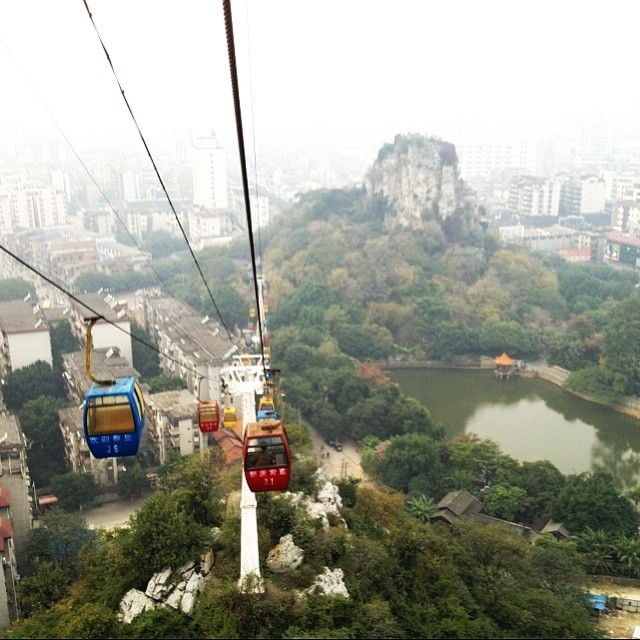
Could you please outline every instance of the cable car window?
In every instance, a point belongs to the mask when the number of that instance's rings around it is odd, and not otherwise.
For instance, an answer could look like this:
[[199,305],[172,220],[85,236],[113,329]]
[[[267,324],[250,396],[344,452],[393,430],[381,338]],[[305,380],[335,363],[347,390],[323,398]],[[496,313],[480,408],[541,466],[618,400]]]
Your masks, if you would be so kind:
[[283,466],[287,464],[287,457],[284,445],[279,437],[263,437],[248,446],[247,451],[247,460],[249,468],[260,468],[278,466]]
[[127,395],[112,395],[110,396],[102,396],[90,398],[87,413],[87,425],[88,435],[92,436],[115,433],[134,433],[136,427],[133,414]]
[[143,415],[145,408],[144,397],[137,382],[136,381],[133,388],[135,397],[137,401],[139,411],[139,415]]

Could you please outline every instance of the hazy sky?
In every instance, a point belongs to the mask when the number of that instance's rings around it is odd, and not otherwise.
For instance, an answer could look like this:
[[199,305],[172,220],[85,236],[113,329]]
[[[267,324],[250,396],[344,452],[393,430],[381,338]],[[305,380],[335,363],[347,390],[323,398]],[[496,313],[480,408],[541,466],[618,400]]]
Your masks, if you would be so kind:
[[[608,111],[619,121],[631,122],[640,107],[640,87],[636,77],[637,37],[634,3],[611,0],[607,2],[463,0],[454,1],[415,0],[237,0],[232,3],[245,131],[248,146],[278,140],[288,144],[318,141],[333,146],[371,145],[375,150],[397,133],[420,132],[451,139],[458,133],[570,130],[579,112]],[[198,133],[214,129],[223,141],[237,145],[222,0],[87,0],[138,123],[151,142],[182,127]],[[39,100],[43,102],[72,142],[86,136],[137,141],[137,135],[82,0],[0,0],[0,133],[17,132],[59,135]]]

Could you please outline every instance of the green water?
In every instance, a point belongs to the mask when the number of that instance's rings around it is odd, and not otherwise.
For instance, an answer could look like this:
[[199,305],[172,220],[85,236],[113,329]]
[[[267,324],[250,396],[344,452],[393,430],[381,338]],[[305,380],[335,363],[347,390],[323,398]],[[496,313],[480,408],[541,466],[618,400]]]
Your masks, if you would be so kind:
[[492,371],[428,369],[402,369],[389,372],[404,394],[415,398],[425,406],[435,420],[443,423],[449,438],[461,433],[474,433],[491,439],[499,444],[503,452],[521,461],[549,460],[564,474],[601,470],[611,473],[625,489],[640,483],[640,421],[628,416],[576,397],[549,383],[540,380],[515,378],[508,381],[496,381]]

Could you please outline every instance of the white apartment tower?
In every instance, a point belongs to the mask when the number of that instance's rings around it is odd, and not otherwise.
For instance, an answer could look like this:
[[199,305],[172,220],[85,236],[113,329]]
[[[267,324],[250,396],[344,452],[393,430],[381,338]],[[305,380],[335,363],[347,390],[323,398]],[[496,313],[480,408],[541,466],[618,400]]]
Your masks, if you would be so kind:
[[227,209],[229,202],[228,193],[225,149],[220,144],[213,133],[211,136],[195,138],[193,146],[193,204],[208,210]]
[[458,160],[459,174],[466,180],[479,177],[486,178],[496,177],[504,172],[516,174],[539,175],[539,162],[538,143],[534,138],[516,135],[497,135],[495,136],[485,136],[467,137],[456,139],[455,143]]
[[608,156],[611,150],[611,124],[610,120],[606,115],[600,114],[594,114],[587,116],[583,116],[579,121],[577,126],[576,141],[575,163],[577,167],[600,165],[605,164]]

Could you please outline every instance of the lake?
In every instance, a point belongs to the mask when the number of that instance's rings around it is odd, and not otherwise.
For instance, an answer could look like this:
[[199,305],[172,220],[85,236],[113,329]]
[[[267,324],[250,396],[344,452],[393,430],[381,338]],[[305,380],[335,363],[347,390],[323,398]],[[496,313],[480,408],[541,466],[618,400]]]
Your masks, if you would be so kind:
[[433,419],[444,424],[448,439],[463,433],[473,433],[493,440],[500,445],[503,452],[521,461],[549,460],[564,474],[601,470],[611,473],[625,490],[640,483],[640,420],[581,399],[550,383],[537,379],[519,378],[499,382],[491,370],[469,370],[417,368],[390,370],[390,374],[403,393],[416,399],[428,409]]

